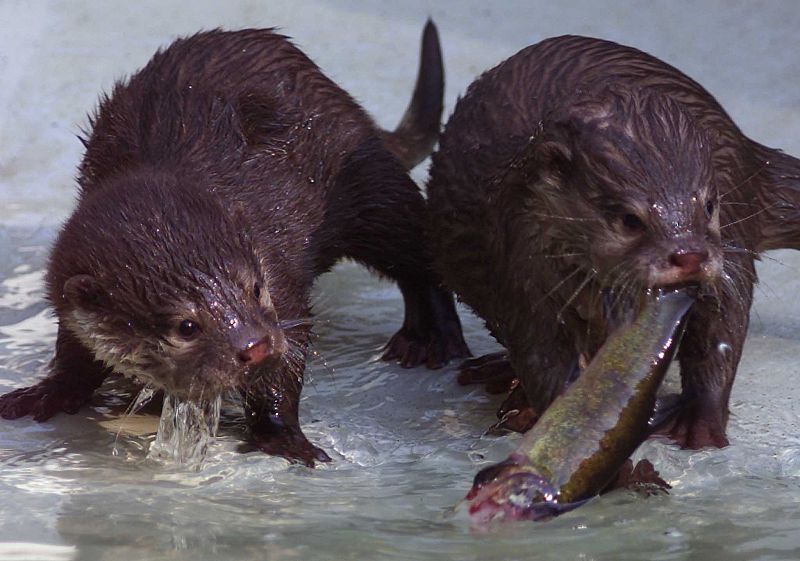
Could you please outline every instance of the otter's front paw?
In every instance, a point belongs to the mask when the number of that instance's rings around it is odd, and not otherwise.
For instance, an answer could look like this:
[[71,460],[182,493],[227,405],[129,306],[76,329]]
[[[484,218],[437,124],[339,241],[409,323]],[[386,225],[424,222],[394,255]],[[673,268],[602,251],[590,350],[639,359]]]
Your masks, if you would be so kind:
[[91,397],[93,390],[88,392],[83,387],[77,388],[72,388],[51,379],[46,379],[33,386],[16,390],[0,397],[0,417],[7,419],[15,419],[30,415],[37,421],[44,421],[61,412],[72,414],[76,413]]
[[252,431],[251,436],[251,442],[258,449],[268,454],[282,457],[292,463],[299,463],[313,468],[317,462],[330,462],[331,459],[326,452],[310,443],[299,427],[285,427],[278,430],[271,430],[267,432]]

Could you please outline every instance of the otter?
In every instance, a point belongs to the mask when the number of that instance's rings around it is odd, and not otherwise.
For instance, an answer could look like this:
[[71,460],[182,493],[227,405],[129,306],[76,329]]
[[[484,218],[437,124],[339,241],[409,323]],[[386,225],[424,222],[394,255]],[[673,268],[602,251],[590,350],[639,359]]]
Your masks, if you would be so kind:
[[437,369],[451,358],[468,355],[453,299],[432,269],[424,238],[424,198],[406,172],[430,152],[439,133],[443,91],[443,69],[437,31],[430,20],[424,29],[417,87],[403,119],[395,132],[381,131],[364,110],[293,44],[274,30],[207,31],[179,40],[157,52],[145,67],[103,97],[92,122],[79,172],[79,198],[76,209],[58,234],[46,269],[47,294],[58,320],[58,333],[49,375],[33,387],[16,390],[0,398],[0,415],[8,420],[28,415],[41,422],[60,412],[75,413],[112,372],[131,376],[188,400],[235,393],[241,397],[252,441],[259,450],[311,466],[330,457],[307,440],[298,422],[298,408],[311,324],[310,293],[314,279],[343,258],[352,259],[397,282],[405,302],[405,322],[388,343],[383,357],[409,368],[421,364]]
[[700,298],[690,314],[679,353],[681,396],[658,412],[658,430],[683,448],[726,447],[729,399],[746,334],[756,274],[753,262],[764,250],[800,247],[800,161],[747,138],[708,91],[680,71],[640,50],[593,38],[562,36],[527,47],[473,81],[446,125],[433,159],[428,185],[429,227],[435,266],[460,299],[474,309],[506,351],[464,363],[459,381],[512,390],[498,414],[508,427],[524,431],[585,366],[632,307],[643,288],[695,284]]

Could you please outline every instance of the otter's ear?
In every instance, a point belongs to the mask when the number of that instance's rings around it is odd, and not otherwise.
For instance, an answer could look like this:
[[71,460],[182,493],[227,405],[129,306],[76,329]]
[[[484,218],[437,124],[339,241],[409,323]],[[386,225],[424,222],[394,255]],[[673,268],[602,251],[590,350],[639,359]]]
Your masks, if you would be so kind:
[[507,168],[505,175],[501,180],[505,183],[514,183],[521,182],[528,185],[537,184],[543,181],[557,185],[573,166],[573,158],[574,152],[569,141],[560,134],[561,131],[547,130],[541,130],[530,138],[524,150],[517,155]]
[[246,138],[234,106],[226,100],[219,98],[215,98],[211,110],[212,118],[210,122],[212,137],[211,141],[217,146],[220,152],[244,149],[246,142]]
[[278,110],[279,103],[271,99],[269,95],[262,94],[258,96],[253,95],[243,96],[237,100],[235,109],[237,118],[247,145],[253,147],[265,146],[275,142],[275,138],[284,134],[293,126],[301,125],[302,120],[299,114],[286,113]]
[[546,170],[563,174],[567,173],[573,165],[575,150],[575,139],[574,124],[569,121],[555,121],[542,125],[537,135],[532,138],[529,149],[529,155],[531,162],[538,170]]
[[63,297],[76,308],[89,311],[99,309],[107,306],[109,302],[108,295],[95,278],[89,275],[77,275],[70,278],[64,283],[63,292]]

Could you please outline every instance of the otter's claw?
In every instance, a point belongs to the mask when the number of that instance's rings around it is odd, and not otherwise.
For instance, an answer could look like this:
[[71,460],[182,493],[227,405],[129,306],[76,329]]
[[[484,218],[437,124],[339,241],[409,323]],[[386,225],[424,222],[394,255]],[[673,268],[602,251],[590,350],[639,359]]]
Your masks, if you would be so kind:
[[522,433],[527,432],[538,421],[540,414],[529,403],[524,391],[521,386],[517,384],[506,399],[501,405],[497,412],[498,422],[489,429],[490,433],[500,433],[506,430]]

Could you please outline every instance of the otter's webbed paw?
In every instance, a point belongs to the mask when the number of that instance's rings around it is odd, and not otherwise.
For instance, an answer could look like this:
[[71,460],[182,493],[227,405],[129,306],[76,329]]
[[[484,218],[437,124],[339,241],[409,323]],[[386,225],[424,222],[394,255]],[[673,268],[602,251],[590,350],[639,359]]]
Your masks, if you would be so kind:
[[510,431],[522,433],[526,432],[533,427],[540,417],[540,413],[535,410],[530,404],[521,385],[515,385],[506,399],[501,405],[497,412],[498,422],[493,425],[487,432],[493,434],[498,434],[504,431]]
[[656,434],[665,435],[676,444],[682,448],[691,449],[698,449],[710,447],[717,448],[722,448],[729,445],[729,441],[722,423],[716,415],[710,414],[691,404],[687,404],[676,412],[673,417],[666,422],[657,430]]
[[721,407],[712,401],[703,401],[698,399],[688,400],[673,394],[659,400],[653,418],[654,436],[664,436],[682,448],[689,449],[698,449],[710,447],[721,448],[728,446],[729,442],[723,423],[718,412]]
[[386,345],[382,359],[386,361],[398,360],[402,368],[412,368],[423,364],[430,369],[437,369],[443,367],[450,359],[469,356],[470,352],[461,334],[460,324],[445,330],[432,330],[426,334],[418,334],[409,329],[403,328],[396,333]]
[[331,459],[326,452],[310,443],[303,433],[299,426],[285,425],[281,426],[271,425],[252,428],[250,440],[254,447],[270,455],[283,457],[291,463],[298,463],[313,468],[317,462],[330,462]]
[[519,383],[509,360],[506,352],[497,352],[464,361],[460,366],[457,380],[460,385],[484,385],[487,393],[494,394],[500,394],[509,392]]
[[401,285],[406,305],[404,325],[390,340],[386,345],[382,359],[387,361],[399,360],[401,367],[409,368],[424,364],[430,369],[442,368],[450,359],[467,357],[471,355],[463,336],[460,321],[456,312],[452,295],[440,288],[430,288],[419,291],[413,291]]
[[0,397],[0,417],[7,419],[15,419],[30,415],[37,421],[44,421],[61,412],[75,414],[91,397],[95,387],[67,385],[47,377],[37,384],[33,386],[16,390]]
[[662,479],[659,473],[648,459],[643,459],[638,462],[635,467],[629,458],[619,470],[617,478],[602,490],[600,494],[603,494],[619,488],[624,488],[642,492],[647,495],[653,495],[665,493],[673,487]]
[[492,394],[508,393],[507,397],[498,410],[497,415],[499,421],[490,427],[487,432],[491,434],[498,434],[508,431],[523,433],[530,429],[539,418],[539,414],[531,407],[509,360],[506,352],[502,351],[467,360],[459,366],[458,383],[462,385],[484,385],[486,392]]

